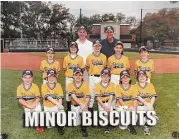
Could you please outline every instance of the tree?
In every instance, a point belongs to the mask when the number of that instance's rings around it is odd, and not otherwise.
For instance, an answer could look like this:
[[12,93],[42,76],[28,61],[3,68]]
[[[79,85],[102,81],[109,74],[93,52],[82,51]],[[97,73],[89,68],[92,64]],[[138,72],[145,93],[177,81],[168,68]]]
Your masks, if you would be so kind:
[[116,16],[117,23],[118,21],[120,24],[125,23],[126,16],[122,13],[117,13]]
[[134,27],[137,25],[137,19],[133,16],[129,16],[129,18],[128,16],[125,22],[125,23],[129,24]]

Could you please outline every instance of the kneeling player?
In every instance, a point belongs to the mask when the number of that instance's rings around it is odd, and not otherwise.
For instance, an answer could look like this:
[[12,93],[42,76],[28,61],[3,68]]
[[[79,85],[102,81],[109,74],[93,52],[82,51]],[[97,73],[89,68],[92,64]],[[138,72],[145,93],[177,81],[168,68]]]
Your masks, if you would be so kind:
[[[26,70],[22,72],[22,82],[23,80],[22,84],[20,84],[17,88],[17,98],[24,109],[24,112],[40,112],[41,110],[40,98],[40,94],[38,86],[36,84],[32,83],[33,79],[33,72],[29,70]],[[37,127],[36,129],[38,133],[43,133],[44,129],[40,127]]]
[[[103,69],[101,72],[101,77],[102,79],[100,83],[96,84],[95,89],[95,94],[98,105],[98,110],[101,111],[105,111],[109,112],[113,110],[112,105],[112,101],[115,94],[115,87],[114,83],[111,83],[110,80],[111,74],[109,69]],[[104,129],[104,131],[105,133],[109,133],[109,126],[106,126]]]
[[[55,70],[48,70],[47,73],[47,81],[48,81],[47,83],[42,85],[41,89],[43,98],[44,111],[47,112],[53,112],[64,111],[64,108],[62,104],[63,95],[63,91],[61,86],[62,85],[56,82],[57,74]],[[60,135],[63,135],[65,133],[64,128],[65,127],[59,127],[58,129],[58,133],[59,131]]]
[[87,137],[88,135],[87,131],[85,126],[82,126],[81,117],[82,119],[81,115],[82,111],[87,111],[88,109],[88,105],[90,97],[89,87],[88,83],[83,81],[83,70],[79,68],[75,70],[74,71],[73,76],[74,80],[73,82],[68,84],[67,89],[68,92],[72,99],[71,104],[71,111],[76,112],[77,116],[77,125],[80,125],[81,123],[81,132],[83,137]]
[[[137,102],[136,97],[137,99],[137,88],[136,90],[135,86],[131,85],[131,81],[130,74],[128,70],[125,70],[120,73],[120,86],[119,84],[116,88],[116,110],[118,111],[122,111],[129,110],[134,111],[136,110]],[[129,130],[132,135],[136,135],[137,133],[134,127],[130,124],[128,127]],[[127,128],[127,126],[118,126],[122,129],[123,129]]]
[[[145,82],[147,81],[147,73],[144,71],[142,70],[137,72],[137,81],[139,82],[135,84],[137,85],[135,85],[138,91],[138,98],[139,102],[138,104],[137,111],[152,111],[154,110],[153,106],[155,101],[156,96],[157,97],[155,89],[152,83],[149,83]],[[144,130],[144,134],[146,135],[150,135],[150,131],[148,126],[145,123]],[[159,119],[157,118],[159,117],[155,116],[156,119]]]

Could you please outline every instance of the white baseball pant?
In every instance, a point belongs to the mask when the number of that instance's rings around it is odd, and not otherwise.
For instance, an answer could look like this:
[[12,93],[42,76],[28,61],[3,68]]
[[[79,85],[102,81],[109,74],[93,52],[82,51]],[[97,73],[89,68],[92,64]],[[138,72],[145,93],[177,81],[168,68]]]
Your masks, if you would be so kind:
[[89,103],[89,108],[93,108],[94,103],[95,99],[95,85],[101,81],[101,77],[89,76],[89,80],[90,94],[91,97]]
[[[37,112],[41,112],[42,110],[40,102],[35,108],[34,111]],[[24,108],[24,112],[32,112],[31,109],[28,108]]]

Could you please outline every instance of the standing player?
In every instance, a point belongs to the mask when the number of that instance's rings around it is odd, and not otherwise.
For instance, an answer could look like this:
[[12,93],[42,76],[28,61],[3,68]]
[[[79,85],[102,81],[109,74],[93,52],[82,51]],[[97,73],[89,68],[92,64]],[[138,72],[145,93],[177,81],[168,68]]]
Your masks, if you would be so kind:
[[[80,125],[81,123],[81,112],[83,111],[87,111],[88,109],[88,105],[90,97],[89,87],[88,83],[83,81],[83,70],[79,68],[75,70],[74,71],[73,75],[74,81],[68,84],[67,90],[68,92],[71,96],[72,100],[71,111],[76,112],[77,114],[77,125]],[[86,127],[85,127],[81,125],[81,132],[83,137],[87,137],[88,135]]]
[[[131,84],[132,80],[131,82],[130,74],[128,70],[125,70],[121,72],[120,77],[120,83],[116,88],[116,110],[119,111],[126,111],[124,110],[136,111],[137,105],[137,90],[135,86]],[[130,132],[132,135],[136,135],[137,133],[134,127],[135,126],[129,125],[128,128]],[[122,129],[124,129],[127,127],[123,126],[118,126]]]
[[149,54],[147,48],[145,46],[141,46],[139,50],[140,58],[140,60],[136,60],[135,65],[135,71],[137,72],[141,70],[142,70],[146,71],[148,78],[147,82],[151,83],[150,82],[151,76],[154,71],[154,61],[148,58]]
[[69,83],[73,82],[73,71],[77,69],[78,68],[84,68],[84,64],[83,59],[81,56],[77,55],[78,51],[78,44],[76,42],[72,42],[69,47],[69,55],[68,55],[64,58],[63,65],[63,70],[65,71],[66,89],[66,95],[67,107],[67,111],[71,111],[71,99],[68,94],[67,91],[67,87]]
[[[47,71],[47,81],[48,81],[47,83],[42,85],[41,88],[43,100],[44,110],[46,112],[54,112],[63,111],[64,109],[63,105],[62,104],[63,95],[63,91],[61,86],[62,85],[56,82],[57,80],[57,75],[56,71],[51,69]],[[59,131],[60,135],[63,135],[65,133],[64,128],[65,127],[59,127],[58,129],[58,133]]]
[[[101,77],[102,79],[100,83],[96,84],[95,88],[95,92],[96,100],[98,104],[98,110],[101,111],[105,111],[109,112],[113,110],[112,105],[112,101],[115,94],[115,86],[111,81],[110,83],[110,79],[111,75],[110,70],[106,68],[101,71]],[[106,126],[104,129],[104,133],[109,133],[109,126]]]
[[[138,104],[137,111],[149,111],[154,110],[153,106],[154,106],[156,96],[157,97],[155,89],[152,83],[145,82],[147,81],[147,75],[146,71],[144,71],[142,70],[137,72],[137,81],[138,81],[135,85],[136,89],[137,87],[138,94],[138,98],[139,102]],[[145,135],[150,135],[150,131],[148,126],[146,125],[145,125],[143,130]],[[159,117],[155,116],[156,119],[159,119],[157,118]]]
[[92,113],[93,115],[93,107],[95,96],[95,85],[101,81],[100,72],[101,74],[102,68],[103,70],[106,66],[106,60],[107,60],[105,55],[101,53],[100,52],[102,45],[101,45],[99,40],[97,40],[93,42],[93,53],[88,56],[86,61],[86,65],[89,76],[90,93],[91,95],[89,106],[89,109]]
[[43,83],[45,84],[47,81],[47,71],[51,69],[56,70],[54,71],[59,72],[60,70],[60,65],[58,61],[54,59],[55,53],[54,48],[50,47],[49,46],[46,50],[46,55],[47,59],[46,59],[42,61],[41,60],[40,68],[40,72],[44,73],[43,74],[42,79],[43,77]]
[[124,70],[128,70],[130,69],[130,65],[129,60],[126,56],[123,55],[123,51],[124,47],[122,42],[120,41],[119,41],[115,44],[114,51],[115,49],[115,54],[110,57],[109,57],[107,65],[108,67],[111,71],[111,82],[112,82],[116,85],[118,85],[120,80],[120,72]]
[[[33,79],[33,72],[29,70],[24,70],[22,73],[22,82],[17,88],[17,98],[24,109],[24,112],[35,112],[33,111],[39,112],[41,111],[40,96],[40,94],[38,86],[36,84],[32,83]],[[43,133],[44,131],[44,129],[40,127],[37,127],[36,129],[38,133]]]

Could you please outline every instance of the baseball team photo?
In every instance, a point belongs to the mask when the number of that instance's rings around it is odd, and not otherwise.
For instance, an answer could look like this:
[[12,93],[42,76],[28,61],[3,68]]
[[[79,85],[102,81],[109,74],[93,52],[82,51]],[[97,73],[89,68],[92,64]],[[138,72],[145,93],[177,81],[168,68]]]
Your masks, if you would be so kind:
[[1,139],[48,139],[71,138],[75,139],[84,138],[95,138],[158,139],[179,139],[179,26],[179,1],[111,1],[113,2],[104,1],[1,1],[1,100]]

